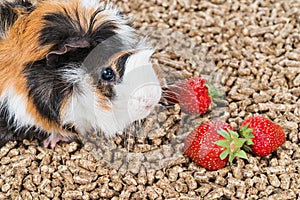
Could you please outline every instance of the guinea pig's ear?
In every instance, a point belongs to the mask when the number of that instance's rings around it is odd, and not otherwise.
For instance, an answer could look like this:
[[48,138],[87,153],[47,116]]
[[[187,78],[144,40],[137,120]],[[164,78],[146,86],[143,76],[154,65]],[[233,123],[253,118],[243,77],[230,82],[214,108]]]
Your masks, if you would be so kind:
[[82,39],[78,39],[80,40],[69,40],[65,42],[65,44],[59,47],[58,48],[51,51],[46,55],[47,63],[47,64],[52,65],[57,60],[59,56],[66,54],[66,53],[74,51],[79,48],[86,48],[90,47],[90,42],[87,42],[89,41]]

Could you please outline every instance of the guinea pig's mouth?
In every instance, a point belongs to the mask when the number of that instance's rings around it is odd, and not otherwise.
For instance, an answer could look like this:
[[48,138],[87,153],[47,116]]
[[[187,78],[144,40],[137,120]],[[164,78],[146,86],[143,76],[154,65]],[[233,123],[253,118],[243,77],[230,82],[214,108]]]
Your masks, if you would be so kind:
[[148,83],[142,85],[138,88],[135,89],[130,95],[130,97],[128,101],[128,114],[131,120],[134,120],[132,121],[143,119],[147,117],[158,103],[160,100],[162,91],[160,85],[156,83]]

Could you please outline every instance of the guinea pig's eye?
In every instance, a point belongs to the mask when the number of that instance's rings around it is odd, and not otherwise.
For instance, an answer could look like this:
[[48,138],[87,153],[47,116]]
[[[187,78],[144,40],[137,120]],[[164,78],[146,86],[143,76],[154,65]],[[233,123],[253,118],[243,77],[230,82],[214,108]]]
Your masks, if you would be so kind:
[[115,72],[110,68],[106,68],[102,71],[101,78],[102,80],[106,81],[111,82],[115,80]]

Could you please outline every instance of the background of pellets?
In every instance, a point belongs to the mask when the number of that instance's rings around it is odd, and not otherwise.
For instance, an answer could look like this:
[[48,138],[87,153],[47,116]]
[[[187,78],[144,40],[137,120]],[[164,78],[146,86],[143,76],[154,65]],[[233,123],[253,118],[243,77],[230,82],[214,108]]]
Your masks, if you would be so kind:
[[[159,116],[151,115],[145,123],[157,122],[160,131],[139,130],[143,133],[148,132],[145,137],[131,135],[129,129],[127,138],[120,136],[111,141],[120,152],[107,153],[107,149],[97,148],[95,156],[89,152],[102,145],[91,137],[84,147],[80,148],[76,143],[58,145],[54,151],[39,147],[36,142],[25,141],[21,144],[10,142],[0,150],[0,199],[171,199],[300,199],[300,135],[299,131],[300,119],[300,32],[300,1],[256,0],[227,1],[223,0],[153,0],[147,1],[132,0],[116,1],[123,13],[134,20],[134,26],[138,28],[140,33],[148,36],[157,49],[153,62],[161,67],[168,84],[180,79],[196,76],[203,76],[220,86],[225,93],[225,101],[209,114],[198,118],[181,114],[177,105],[157,109],[163,109]],[[269,157],[261,158],[249,155],[249,161],[237,160],[233,165],[217,171],[208,171],[196,165],[182,155],[182,138],[193,126],[181,128],[180,122],[192,117],[191,124],[198,124],[208,119],[219,118],[226,120],[236,129],[245,118],[257,114],[266,115],[284,128],[287,138],[286,143]],[[158,165],[157,156],[166,164],[155,169],[151,164]],[[146,159],[151,163],[145,166],[136,161]],[[119,157],[123,159],[124,151],[128,162],[116,162]],[[133,152],[134,156],[129,155],[125,152]],[[176,135],[178,128],[182,132]]]

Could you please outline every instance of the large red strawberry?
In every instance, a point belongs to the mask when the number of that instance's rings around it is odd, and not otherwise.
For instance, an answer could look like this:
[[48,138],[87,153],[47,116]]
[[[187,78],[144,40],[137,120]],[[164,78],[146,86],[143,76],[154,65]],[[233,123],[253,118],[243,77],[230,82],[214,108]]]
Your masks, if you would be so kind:
[[189,157],[196,163],[205,168],[209,170],[216,170],[224,167],[229,159],[230,163],[236,157],[241,157],[247,159],[246,153],[240,149],[243,145],[246,140],[238,137],[238,133],[232,131],[232,127],[228,124],[224,122],[218,121],[208,121],[198,127],[185,138],[184,145],[184,153]]
[[255,116],[249,118],[242,122],[242,126],[243,126],[240,131],[243,136],[248,139],[248,143],[250,142],[249,146],[252,150],[253,153],[259,156],[266,156],[270,154],[276,149],[283,144],[286,140],[285,134],[282,128],[268,119],[262,116]]
[[212,98],[216,98],[220,96],[221,94],[214,88],[208,84],[207,84],[205,79],[198,77],[194,78],[191,78],[177,82],[176,84],[169,86],[169,90],[166,94],[166,98],[170,101],[174,103],[179,103],[182,111],[187,113],[194,114],[202,114],[206,113],[211,103]]

